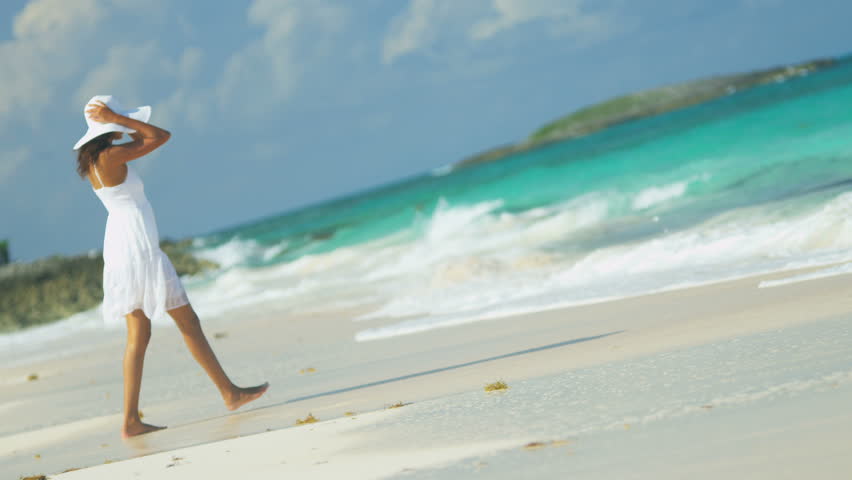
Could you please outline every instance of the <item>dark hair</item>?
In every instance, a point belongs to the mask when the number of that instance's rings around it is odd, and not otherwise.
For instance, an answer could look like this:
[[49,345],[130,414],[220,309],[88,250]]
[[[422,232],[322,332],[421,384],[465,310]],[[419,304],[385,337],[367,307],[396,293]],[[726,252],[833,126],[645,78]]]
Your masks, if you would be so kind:
[[77,158],[78,162],[77,167],[77,171],[81,178],[86,177],[91,166],[96,163],[100,153],[104,150],[112,145],[112,138],[115,132],[109,132],[98,136],[89,141],[79,148]]

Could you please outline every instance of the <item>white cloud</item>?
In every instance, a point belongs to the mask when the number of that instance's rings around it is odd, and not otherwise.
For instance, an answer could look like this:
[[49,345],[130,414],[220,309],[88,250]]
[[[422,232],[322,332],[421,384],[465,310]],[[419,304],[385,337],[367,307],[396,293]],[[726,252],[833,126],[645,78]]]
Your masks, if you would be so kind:
[[782,2],[781,0],[743,0],[743,6],[751,9],[776,8],[780,6]]
[[84,31],[96,25],[102,18],[101,9],[97,8],[95,0],[85,0],[78,2],[65,2],[61,0],[37,0],[29,3],[15,18],[13,24],[13,39],[0,44],[0,125],[14,115],[24,115],[26,120],[35,123],[43,109],[52,101],[55,81],[70,77],[77,70],[72,46]]
[[[225,65],[223,75],[214,89],[219,109],[252,115],[277,108],[291,96],[307,65],[313,60],[328,53],[328,38],[341,31],[346,23],[346,11],[341,7],[335,6],[316,0],[293,0],[286,2],[271,0],[255,0],[248,11],[249,22],[264,29],[263,35],[240,51],[232,55]],[[305,41],[306,36],[310,36],[310,42]]]
[[[246,11],[249,24],[260,28],[261,34],[231,53],[221,66],[220,74],[205,82],[198,76],[206,57],[198,47],[188,47],[174,60],[161,60],[167,56],[159,44],[152,47],[146,44],[136,47],[133,53],[125,47],[110,53],[109,58],[97,71],[91,73],[89,85],[102,84],[124,85],[126,91],[134,92],[139,83],[165,79],[169,89],[166,97],[155,101],[153,119],[167,128],[176,128],[183,123],[200,132],[213,121],[221,121],[226,116],[233,117],[227,121],[237,122],[280,108],[293,94],[303,74],[317,60],[331,53],[332,38],[346,27],[347,12],[342,8],[316,0],[255,0]],[[135,64],[133,69],[124,69],[121,57],[132,55]],[[159,77],[152,77],[153,72],[159,72]]]
[[604,19],[597,15],[583,12],[582,6],[583,0],[492,0],[492,6],[497,15],[479,21],[472,25],[469,31],[471,38],[475,40],[483,40],[491,38],[497,34],[523,24],[539,20],[548,22],[550,31],[554,36],[574,34],[592,34],[605,27]]
[[42,43],[60,40],[79,29],[83,24],[94,25],[103,19],[104,13],[103,5],[97,0],[78,0],[70,3],[65,0],[33,0],[16,16],[13,26],[14,37],[20,41],[30,41]]
[[30,159],[31,155],[30,148],[22,146],[15,149],[9,152],[0,152],[0,186],[1,186],[8,182],[26,161]]
[[[148,39],[145,43],[120,44],[110,47],[105,53],[103,62],[86,72],[72,100],[75,110],[93,94],[114,93],[127,105],[138,102],[153,103],[154,112],[151,120],[169,128],[178,128],[182,124],[201,130],[224,115],[233,116],[236,121],[277,109],[292,96],[303,73],[317,60],[332,53],[332,38],[346,27],[347,11],[340,7],[316,0],[255,0],[247,10],[247,23],[260,28],[260,35],[232,52],[223,63],[219,74],[205,79],[200,77],[201,67],[213,67],[200,48],[192,46],[176,52],[157,39]],[[158,99],[151,93],[163,95]]]
[[[15,16],[12,27],[13,39],[0,43],[0,126],[14,117],[36,125],[44,112],[56,101],[55,94],[63,91],[62,84],[79,74],[87,62],[103,54],[103,37],[115,36],[105,21],[119,8],[135,10],[141,8],[138,4],[125,0],[32,0]],[[146,9],[151,9],[151,2],[156,3],[160,0],[146,1]]]
[[110,47],[106,54],[106,59],[104,63],[88,71],[82,81],[80,86],[70,102],[76,107],[81,107],[92,95],[109,94],[115,95],[121,100],[125,107],[130,108],[132,103],[138,102],[141,96],[140,87],[153,76],[159,75],[162,71],[162,66],[158,65],[161,53],[153,41],[138,45],[123,44]]
[[153,106],[152,121],[166,128],[173,128],[183,122],[198,131],[202,130],[207,124],[212,111],[212,95],[206,91],[200,91],[188,86],[174,89],[170,96]]
[[470,0],[462,2],[454,0],[412,0],[408,8],[393,20],[383,42],[382,60],[388,65],[398,58],[416,52],[427,52],[438,43],[445,41],[447,50],[462,50],[469,47],[472,42],[489,40],[522,25],[537,22],[542,24],[546,33],[552,37],[573,36],[575,40],[583,43],[605,37],[612,33],[612,19],[602,14],[588,12],[584,6],[586,0]]
[[439,2],[439,0],[412,0],[409,9],[393,19],[388,33],[383,44],[383,62],[392,63],[395,58],[423,48],[431,42],[436,34],[435,24],[439,21],[448,4]]
[[284,142],[277,140],[270,141],[266,140],[259,140],[250,147],[250,150],[256,158],[262,159],[264,160],[277,159],[283,158],[287,150]]
[[183,51],[177,65],[177,74],[179,79],[183,82],[187,82],[193,79],[199,71],[201,67],[201,63],[203,59],[203,53],[200,48],[190,46]]
[[170,68],[176,80],[176,84],[168,97],[155,104],[152,113],[153,121],[170,128],[184,121],[197,130],[202,129],[205,124],[211,108],[210,104],[211,96],[208,92],[200,91],[194,86],[201,68],[204,55],[200,48],[191,46],[185,49],[174,66]]
[[[107,52],[104,62],[87,72],[71,101],[74,109],[79,109],[94,94],[111,94],[117,96],[126,108],[153,103],[152,123],[170,128],[184,122],[197,129],[202,129],[205,117],[209,114],[210,95],[194,88],[199,75],[204,57],[202,49],[190,45],[172,56],[156,41],[150,39],[147,43],[114,45]],[[165,98],[157,96],[165,94]]]
[[371,112],[365,115],[360,123],[361,127],[366,131],[375,132],[386,131],[393,124],[393,113],[386,111],[379,111],[377,112]]

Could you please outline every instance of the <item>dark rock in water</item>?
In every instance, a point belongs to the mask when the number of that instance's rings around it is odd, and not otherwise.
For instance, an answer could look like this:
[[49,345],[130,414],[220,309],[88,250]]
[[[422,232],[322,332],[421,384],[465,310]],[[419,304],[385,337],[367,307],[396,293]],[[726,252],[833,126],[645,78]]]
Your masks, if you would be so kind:
[[87,256],[65,257],[56,256],[26,264],[14,263],[0,268],[0,332],[6,332],[53,321],[96,306],[102,299],[101,283],[103,263],[101,257],[91,258]]
[[[8,332],[52,322],[95,307],[103,300],[102,284],[103,260],[100,252],[92,254],[66,257],[55,256],[28,263],[13,263],[0,267],[0,332]],[[161,242],[161,247],[171,260],[179,275],[191,275],[219,267],[215,263],[194,257],[190,252],[191,242],[187,240],[178,242],[167,240]]]
[[208,270],[219,268],[219,265],[214,262],[193,256],[190,252],[192,244],[190,239],[178,241],[167,239],[161,241],[160,247],[169,257],[179,275],[193,275]]
[[612,126],[684,108],[764,84],[783,81],[789,78],[832,67],[837,63],[835,59],[819,59],[804,63],[739,74],[716,76],[648,90],[622,96],[583,108],[543,126],[524,141],[495,148],[464,159],[454,165],[453,170],[501,159],[512,154],[532,150],[553,143],[587,135]]
[[326,240],[333,237],[335,234],[335,230],[331,229],[333,230],[329,230],[314,232],[309,235],[312,240]]

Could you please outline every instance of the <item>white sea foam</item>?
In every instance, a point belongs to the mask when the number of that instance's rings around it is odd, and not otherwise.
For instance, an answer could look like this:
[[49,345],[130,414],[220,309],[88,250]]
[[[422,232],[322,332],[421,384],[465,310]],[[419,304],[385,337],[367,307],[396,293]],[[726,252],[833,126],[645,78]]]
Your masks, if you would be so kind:
[[[635,284],[622,283],[617,291],[610,285],[597,284],[574,290],[561,290],[557,287],[553,287],[548,291],[521,290],[513,289],[509,286],[502,292],[492,292],[491,298],[482,296],[468,298],[465,306],[456,305],[458,309],[467,308],[456,313],[437,314],[433,313],[381,327],[365,329],[356,333],[355,340],[360,341],[376,340],[411,334],[531,313],[592,304],[643,295],[705,285],[739,278],[743,275],[734,274],[729,276],[721,276],[701,281],[661,281],[650,278],[641,279],[634,278]],[[355,319],[366,320],[375,318],[404,316],[407,312],[422,308],[422,303],[406,298],[392,300],[384,308]]]
[[35,361],[67,355],[87,349],[87,344],[92,344],[92,339],[88,338],[86,342],[77,347],[70,348],[66,345],[62,348],[43,348],[46,344],[58,341],[73,335],[88,332],[97,332],[103,330],[103,325],[100,306],[75,314],[63,320],[17,332],[8,333],[0,336],[0,364],[10,367]]
[[454,171],[454,164],[449,164],[433,169],[430,173],[431,175],[437,177],[444,176]]
[[690,185],[697,182],[706,182],[712,178],[712,175],[706,173],[693,176],[685,180],[666,184],[661,186],[651,186],[640,191],[632,200],[632,208],[635,210],[642,210],[665,203],[684,196],[688,190]]
[[257,241],[240,239],[239,236],[225,243],[215,247],[210,247],[204,248],[203,242],[199,242],[195,245],[198,250],[194,253],[197,257],[212,261],[220,265],[221,269],[228,269],[235,266],[244,265],[253,260],[260,262],[265,262],[270,260],[282,252],[287,249],[287,242],[283,241],[279,243],[269,246],[262,246]]
[[433,243],[451,240],[457,235],[467,230],[468,226],[475,223],[480,219],[485,218],[495,210],[501,207],[504,203],[500,200],[480,203],[470,206],[462,206],[454,208],[450,208],[446,201],[442,198],[432,218],[425,236],[427,241]]
[[421,220],[412,229],[371,242],[299,258],[295,261],[263,268],[235,268],[189,293],[208,307],[207,315],[220,315],[236,307],[269,301],[290,311],[322,311],[332,293],[337,305],[382,304],[375,310],[354,319],[362,322],[379,318],[416,317],[380,330],[368,329],[358,335],[359,340],[384,338],[521,313],[607,300],[735,278],[751,274],[795,268],[803,262],[819,265],[845,258],[852,243],[852,220],[849,210],[852,194],[840,195],[819,208],[788,217],[776,205],[745,208],[721,214],[693,228],[585,252],[566,254],[550,247],[585,230],[605,228],[610,205],[605,194],[590,194],[562,204],[515,214],[499,212],[501,201],[454,207],[443,200],[432,216]]
[[768,288],[802,282],[812,280],[819,279],[848,274],[852,273],[852,263],[846,263],[844,264],[835,266],[811,272],[780,279],[760,282],[759,288]]
[[650,187],[639,192],[636,196],[633,202],[633,208],[636,210],[641,210],[675,198],[683,196],[687,189],[688,185],[687,181],[673,183],[660,187]]
[[[379,239],[260,268],[247,266],[275,256],[286,248],[286,243],[264,247],[253,241],[237,239],[211,249],[198,242],[204,257],[218,262],[224,267],[217,274],[183,279],[194,305],[205,318],[268,305],[289,312],[315,312],[347,306],[379,306],[354,321],[404,317],[409,319],[377,329],[368,328],[358,334],[358,340],[385,338],[522,313],[601,301],[742,277],[751,274],[852,261],[852,193],[839,195],[810,210],[791,210],[777,204],[737,209],[718,215],[690,228],[584,250],[563,249],[562,244],[576,238],[596,238],[607,231],[611,210],[625,201],[622,196],[591,193],[566,202],[517,213],[500,212],[502,201],[491,201],[468,205],[451,205],[443,200],[430,217],[421,217],[410,228]],[[665,227],[666,213],[659,213],[655,228]],[[159,324],[170,324],[169,318],[153,319]],[[9,336],[0,336],[0,341],[11,341]]]
[[584,195],[573,200],[554,207],[549,212],[540,210],[533,215],[525,214],[519,219],[524,225],[518,225],[519,229],[518,234],[521,241],[539,245],[563,239],[579,231],[600,225],[609,216],[610,206],[605,196],[597,193]]
[[0,350],[4,351],[14,346],[34,344],[34,340],[52,340],[66,336],[70,332],[97,328],[101,328],[100,319],[101,314],[100,306],[93,309],[75,314],[61,321],[20,331],[7,334],[0,336]]
[[620,244],[595,250],[578,258],[553,257],[531,275],[511,267],[500,252],[479,252],[477,257],[460,257],[447,282],[398,283],[386,295],[391,299],[377,310],[362,316],[358,320],[416,316],[411,319],[376,329],[367,329],[357,334],[357,340],[385,338],[523,313],[594,302],[715,282],[754,274],[795,268],[803,262],[823,264],[849,257],[852,244],[852,217],[849,211],[852,193],[837,196],[820,208],[786,218],[777,213],[777,205],[746,208],[720,215],[692,228],[629,244]]

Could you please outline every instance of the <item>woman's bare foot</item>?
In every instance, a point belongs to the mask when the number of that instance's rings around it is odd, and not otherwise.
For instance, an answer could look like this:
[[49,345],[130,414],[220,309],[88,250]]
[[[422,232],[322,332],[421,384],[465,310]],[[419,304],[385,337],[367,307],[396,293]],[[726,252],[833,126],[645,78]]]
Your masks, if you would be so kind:
[[231,398],[225,400],[225,404],[228,409],[232,411],[239,408],[245,404],[257,399],[265,393],[269,386],[268,382],[255,387],[241,388],[237,387],[231,394]]
[[125,425],[122,429],[122,438],[126,439],[132,437],[159,430],[167,428],[163,426],[156,426],[144,423],[140,421],[136,421]]

